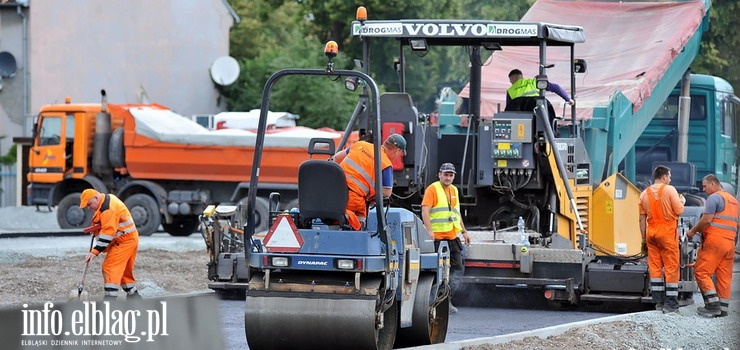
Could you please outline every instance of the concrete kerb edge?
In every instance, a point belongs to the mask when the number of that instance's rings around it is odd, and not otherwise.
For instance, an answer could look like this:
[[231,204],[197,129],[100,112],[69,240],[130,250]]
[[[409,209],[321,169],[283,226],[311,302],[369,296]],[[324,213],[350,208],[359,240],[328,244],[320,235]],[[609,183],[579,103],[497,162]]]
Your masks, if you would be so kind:
[[[535,336],[543,339],[552,336],[560,335],[572,328],[602,323],[629,320],[632,315],[644,313],[638,312],[594,319],[575,322],[566,324],[547,327],[533,330],[490,337],[473,339],[447,343],[408,348],[412,349],[456,350],[469,346],[505,343],[510,341],[521,340],[527,337]],[[644,311],[647,312],[655,312],[653,311]]]

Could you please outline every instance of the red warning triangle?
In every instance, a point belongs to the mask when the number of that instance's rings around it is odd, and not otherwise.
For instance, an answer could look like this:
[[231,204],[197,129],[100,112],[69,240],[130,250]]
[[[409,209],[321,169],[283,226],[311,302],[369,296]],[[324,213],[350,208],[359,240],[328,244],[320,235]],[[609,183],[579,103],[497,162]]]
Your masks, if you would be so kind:
[[304,242],[293,221],[288,214],[280,214],[277,218],[264,239],[263,244],[268,252],[282,252],[289,253],[298,252],[304,243]]

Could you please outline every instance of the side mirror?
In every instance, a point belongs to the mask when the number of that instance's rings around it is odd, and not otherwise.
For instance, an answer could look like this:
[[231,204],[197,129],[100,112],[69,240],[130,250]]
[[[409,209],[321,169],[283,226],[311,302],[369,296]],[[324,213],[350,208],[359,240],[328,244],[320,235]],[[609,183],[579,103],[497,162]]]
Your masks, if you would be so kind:
[[35,139],[38,133],[38,115],[33,119],[32,134],[33,138]]

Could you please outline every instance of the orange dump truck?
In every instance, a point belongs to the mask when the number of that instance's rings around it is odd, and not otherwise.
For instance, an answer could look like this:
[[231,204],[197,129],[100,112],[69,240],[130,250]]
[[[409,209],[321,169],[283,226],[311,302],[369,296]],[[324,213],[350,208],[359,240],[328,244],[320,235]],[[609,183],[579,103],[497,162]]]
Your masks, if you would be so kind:
[[[256,135],[250,131],[232,129],[211,131],[161,105],[129,105],[107,104],[104,96],[101,104],[74,104],[69,102],[41,107],[34,133],[34,143],[29,154],[28,199],[31,205],[57,206],[57,218],[61,228],[81,228],[90,224],[91,212],[79,208],[79,195],[86,187],[115,194],[125,202],[133,216],[140,234],[147,235],[157,231],[160,225],[171,235],[189,235],[197,228],[199,215],[208,204],[229,202],[236,203],[247,196]],[[283,209],[297,204],[297,170],[300,163],[308,159],[307,147],[310,139],[320,137],[332,139],[337,145],[340,134],[301,127],[294,127],[274,132],[266,136],[260,173],[261,182],[256,209],[258,230],[267,229],[268,193],[280,189]]]

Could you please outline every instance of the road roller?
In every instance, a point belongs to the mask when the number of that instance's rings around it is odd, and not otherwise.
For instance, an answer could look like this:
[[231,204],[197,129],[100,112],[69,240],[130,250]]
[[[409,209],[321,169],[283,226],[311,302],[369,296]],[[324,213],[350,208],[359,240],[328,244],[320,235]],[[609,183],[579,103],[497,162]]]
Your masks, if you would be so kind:
[[[374,144],[374,155],[380,155],[381,138],[378,87],[371,77],[359,71],[333,69],[333,54],[327,44],[328,63],[325,69],[284,69],[273,74],[265,84],[257,135],[247,206],[239,208],[244,221],[244,260],[236,259],[234,263],[246,265],[248,285],[246,292],[245,323],[246,338],[250,349],[386,349],[440,343],[446,339],[449,314],[449,247],[443,243],[437,249],[419,217],[407,209],[393,208],[382,197],[381,181],[375,183],[376,197],[370,200],[367,220],[359,231],[351,228],[346,217],[348,191],[345,174],[339,164],[318,155],[323,154],[333,155],[336,148],[341,150],[360,112],[365,110],[375,121],[363,137]],[[267,234],[255,235],[255,200],[271,90],[274,83],[281,78],[292,75],[316,76],[340,83],[346,78],[363,79],[367,93],[362,94],[344,136],[336,146],[332,139],[312,139],[307,149],[312,158],[299,165],[298,173],[298,208],[281,208],[279,191],[270,195],[269,216],[271,224]],[[375,156],[375,179],[381,179],[380,156]]]

